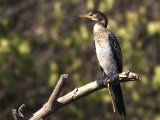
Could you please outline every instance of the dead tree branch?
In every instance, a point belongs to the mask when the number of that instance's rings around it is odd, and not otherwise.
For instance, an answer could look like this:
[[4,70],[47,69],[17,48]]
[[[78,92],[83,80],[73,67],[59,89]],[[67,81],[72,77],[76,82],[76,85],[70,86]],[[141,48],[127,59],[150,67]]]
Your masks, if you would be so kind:
[[[72,91],[69,93],[57,99],[57,103],[55,105],[53,112],[54,112],[67,105],[68,104],[69,104],[80,98],[92,93],[103,88],[106,88],[106,85],[102,84],[103,83],[99,80],[92,82],[81,87],[77,88],[76,88]],[[120,82],[138,81],[140,80],[139,75],[138,75],[135,73],[130,72],[128,71],[129,72],[124,72],[120,74],[119,73]],[[110,82],[110,80],[106,80],[106,82]]]
[[[59,95],[64,85],[65,79],[69,76],[67,75],[61,75],[61,76],[57,84],[48,101],[44,104],[42,108],[41,108],[36,112],[33,115],[29,120],[42,120],[48,116],[48,115],[57,111],[63,107],[64,107],[69,104],[85,96],[101,89],[107,87],[106,83],[112,82],[110,80],[106,80],[104,84],[104,80],[102,83],[102,80],[98,80],[87,84],[81,87],[77,88],[76,88],[72,91],[63,96],[58,98]],[[138,81],[140,80],[139,75],[135,74],[137,73],[129,72],[124,72],[119,74],[119,78],[120,82]]]

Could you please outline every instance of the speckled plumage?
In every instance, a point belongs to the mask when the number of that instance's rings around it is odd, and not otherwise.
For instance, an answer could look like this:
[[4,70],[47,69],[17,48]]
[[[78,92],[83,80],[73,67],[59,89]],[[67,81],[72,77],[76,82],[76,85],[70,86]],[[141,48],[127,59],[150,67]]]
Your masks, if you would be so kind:
[[114,55],[111,49],[112,49],[110,44],[109,37],[110,32],[101,25],[97,23],[96,25],[95,23],[94,30],[94,38],[96,50],[97,57],[100,65],[107,76],[111,76],[113,74],[112,72],[117,70],[116,62],[114,58]]

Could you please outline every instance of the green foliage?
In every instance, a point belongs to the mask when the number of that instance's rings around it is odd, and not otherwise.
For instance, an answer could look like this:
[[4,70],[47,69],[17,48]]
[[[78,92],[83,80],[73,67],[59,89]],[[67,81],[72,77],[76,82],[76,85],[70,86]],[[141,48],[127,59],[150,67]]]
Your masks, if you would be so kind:
[[160,89],[160,82],[159,78],[160,74],[160,66],[156,66],[155,70],[155,74],[153,78],[153,86],[158,89],[159,87]]
[[155,34],[160,32],[160,22],[155,21],[153,22],[149,22],[147,26],[147,30],[150,36],[151,35],[155,35]]
[[1,54],[5,54],[9,52],[10,51],[9,42],[7,39],[3,38],[1,38],[0,43],[0,52]]

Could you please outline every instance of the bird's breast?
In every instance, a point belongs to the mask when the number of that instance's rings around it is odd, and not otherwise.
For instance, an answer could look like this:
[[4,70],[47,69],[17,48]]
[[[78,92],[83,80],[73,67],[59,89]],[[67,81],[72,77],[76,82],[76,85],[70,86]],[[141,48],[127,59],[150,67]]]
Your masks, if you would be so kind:
[[94,36],[96,51],[97,57],[101,67],[102,67],[105,73],[110,76],[115,69],[116,71],[116,65],[113,52],[112,53],[112,49],[110,43],[108,39],[108,38],[107,34],[106,37],[103,33],[103,35],[98,34],[100,35],[95,36],[97,35]]

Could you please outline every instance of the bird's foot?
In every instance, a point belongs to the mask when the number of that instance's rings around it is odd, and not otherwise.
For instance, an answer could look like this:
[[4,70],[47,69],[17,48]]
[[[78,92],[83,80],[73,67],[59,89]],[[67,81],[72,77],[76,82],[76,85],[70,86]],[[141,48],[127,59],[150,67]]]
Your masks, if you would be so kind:
[[103,75],[102,81],[105,86],[107,86],[109,82],[108,79],[109,81],[109,77],[105,75],[104,77]]
[[110,83],[113,84],[118,84],[119,82],[119,74],[117,72],[113,72],[113,73],[110,78]]
[[109,80],[108,82],[109,78],[106,74],[105,76],[102,77],[101,81],[104,86],[108,86]]
[[102,79],[98,80],[98,84],[103,87],[108,85],[109,82],[108,81],[109,77],[107,76],[103,76]]
[[117,72],[113,72],[113,73],[110,77],[106,75],[103,75],[102,79],[99,80],[98,83],[100,86],[108,86],[109,82],[111,84],[119,84],[119,74]]

